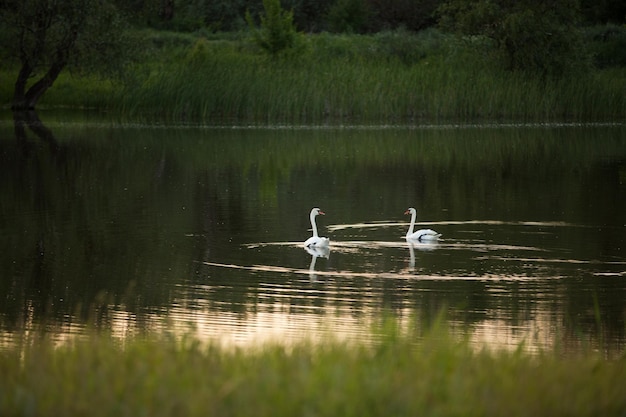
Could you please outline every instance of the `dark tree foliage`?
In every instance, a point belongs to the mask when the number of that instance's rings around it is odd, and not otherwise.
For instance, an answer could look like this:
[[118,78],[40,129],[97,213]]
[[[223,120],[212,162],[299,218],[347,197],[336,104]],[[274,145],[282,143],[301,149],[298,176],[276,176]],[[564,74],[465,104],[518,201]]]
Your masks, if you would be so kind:
[[294,16],[294,23],[299,30],[306,32],[318,32],[328,30],[328,23],[326,18],[331,7],[335,2],[335,0],[284,0],[283,5],[286,9],[293,10]]
[[329,9],[328,18],[329,29],[334,32],[363,33],[368,32],[372,15],[369,4],[366,0],[336,0],[332,7]]
[[441,27],[468,36],[477,36],[486,38],[492,41],[498,54],[508,69],[537,73],[545,77],[560,76],[575,69],[584,67],[585,57],[581,34],[579,28],[580,16],[576,0],[521,0],[517,1],[503,0],[449,0],[439,8]]
[[593,25],[598,24],[605,24],[609,23],[616,24],[626,24],[626,1],[622,0],[581,0],[580,5],[584,18],[585,23]]
[[413,31],[418,31],[434,25],[435,23],[435,11],[440,4],[440,0],[368,0],[374,17],[372,20],[372,31],[396,29],[401,27]]
[[255,18],[263,9],[262,0],[128,0],[114,0],[120,9],[124,11],[135,24],[162,30],[171,30],[185,32],[191,32],[200,30],[219,31],[237,31],[246,27],[245,14],[248,10]]
[[104,72],[112,70],[122,60],[124,29],[114,6],[102,0],[3,0],[1,4],[2,8],[1,23],[3,31],[2,48],[6,60],[15,63],[19,69],[16,78],[12,108],[17,110],[34,109],[40,98],[53,84],[61,72],[68,67],[76,71]]
[[[257,18],[263,10],[262,0],[114,0],[120,9],[125,11],[134,22],[157,28],[191,31],[205,28],[216,31],[226,31],[239,30],[245,27],[244,14],[248,11]],[[370,11],[368,22],[361,22],[362,31],[374,32],[402,27],[413,32],[436,25],[436,15],[434,11],[446,0],[361,0],[362,5]],[[300,31],[315,32],[329,30],[333,18],[337,17],[336,10],[350,10],[356,4],[343,0],[281,0],[282,7],[293,12],[295,25]],[[580,10],[585,24],[625,23],[626,19],[626,3],[622,0],[580,0]],[[359,16],[346,14],[342,19],[358,21]],[[330,13],[331,9],[335,9],[334,15]],[[352,29],[354,24],[346,25]],[[547,8],[552,3],[546,3]]]
[[129,21],[138,26],[155,26],[170,21],[177,12],[175,7],[174,0],[112,0],[118,9]]
[[[356,32],[374,32],[402,27],[411,31],[417,31],[435,25],[437,16],[433,12],[447,1],[443,0],[332,0],[281,0],[282,7],[293,12],[293,20],[298,30],[308,32],[317,32],[329,30],[340,31],[342,27],[346,30]],[[190,31],[205,29],[213,31],[235,31],[246,28],[244,17],[247,10],[257,19],[263,10],[262,0],[113,0],[135,23],[159,29]],[[608,23],[623,24],[626,20],[626,0],[580,0],[580,8],[584,24],[603,24]],[[553,3],[548,1],[544,3],[547,9],[551,8]],[[509,1],[511,8],[515,5],[516,1]],[[367,18],[360,12],[368,10]]]
[[596,68],[602,68],[619,67],[626,68],[626,25],[619,26],[611,24],[590,27],[585,30],[585,41],[590,47],[593,63]]
[[244,21],[243,17],[246,11],[251,9],[258,12],[258,6],[247,0],[207,0],[204,8],[196,13],[201,16],[205,25],[212,31],[232,31],[239,30],[244,27]]

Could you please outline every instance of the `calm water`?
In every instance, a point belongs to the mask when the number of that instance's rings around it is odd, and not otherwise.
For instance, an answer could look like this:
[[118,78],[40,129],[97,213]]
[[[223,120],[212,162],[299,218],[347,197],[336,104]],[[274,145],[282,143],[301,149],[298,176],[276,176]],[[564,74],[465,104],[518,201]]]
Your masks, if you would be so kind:
[[[10,114],[3,114],[0,130],[0,344],[7,346],[42,328],[60,341],[94,326],[120,336],[145,332],[188,333],[226,343],[248,344],[271,340],[290,341],[332,332],[339,338],[368,339],[370,326],[389,314],[398,317],[404,325],[426,327],[443,309],[453,331],[494,347],[514,347],[524,340],[529,350],[557,346],[569,350],[597,347],[610,353],[623,352],[626,342],[626,126],[435,126],[404,128],[224,128],[123,126],[42,116],[46,129],[15,127]],[[402,214],[410,205],[417,209],[419,227],[433,228],[444,235],[436,245],[410,245],[403,239],[410,219]],[[309,210],[317,205],[327,213],[317,218],[321,235],[331,237],[330,252],[310,254],[300,244],[310,236]]]

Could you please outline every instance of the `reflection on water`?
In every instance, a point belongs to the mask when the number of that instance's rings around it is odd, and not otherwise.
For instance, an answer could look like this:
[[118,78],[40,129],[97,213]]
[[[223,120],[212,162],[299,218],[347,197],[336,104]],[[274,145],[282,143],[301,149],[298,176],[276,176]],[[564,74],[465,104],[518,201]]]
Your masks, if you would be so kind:
[[312,282],[317,281],[318,276],[315,267],[318,258],[324,258],[328,259],[330,254],[330,246],[319,246],[321,247],[313,246],[306,246],[305,249],[311,256],[311,262],[309,266],[309,276]]
[[[571,255],[571,250],[544,243],[567,233],[563,229],[581,230],[580,238],[584,238],[585,228],[566,223],[454,221],[447,224],[452,235],[470,234],[471,239],[450,239],[427,243],[407,241],[400,237],[396,240],[344,240],[340,234],[331,243],[332,257],[313,252],[308,269],[305,261],[290,268],[283,264],[241,265],[206,262],[208,275],[223,274],[222,269],[244,271],[262,282],[264,273],[283,276],[281,281],[272,285],[260,284],[260,297],[274,301],[265,304],[256,299],[253,303],[240,306],[245,311],[264,312],[272,320],[288,320],[289,315],[307,316],[306,321],[312,329],[322,328],[351,337],[363,337],[363,325],[369,325],[386,310],[404,320],[417,316],[426,318],[435,315],[438,307],[447,307],[452,327],[463,334],[470,333],[470,339],[481,346],[484,342],[497,347],[516,347],[523,341],[530,350],[551,348],[556,342],[573,349],[588,346],[589,340],[578,340],[571,334],[581,330],[567,327],[576,319],[563,314],[580,314],[569,297],[573,296],[583,300],[615,284],[623,296],[624,282],[593,282],[590,277],[600,274],[623,274],[626,261],[594,260],[560,256]],[[544,240],[536,245],[495,243],[477,238],[485,223],[495,227],[504,235],[539,236]],[[329,225],[328,229],[334,231],[362,230],[372,234],[402,230],[405,223],[381,222],[374,224],[368,223]],[[302,251],[297,242],[269,242],[244,245],[245,249],[272,252],[279,248],[282,253]],[[238,340],[259,337],[264,340],[264,332],[256,328],[250,330],[248,319],[228,324],[227,332],[237,334],[237,328],[243,333]],[[292,337],[294,328],[277,326],[271,332],[284,332],[282,338]],[[618,316],[624,313],[623,302],[616,299]],[[623,335],[621,328],[596,330]],[[350,324],[361,323],[356,328],[344,329],[348,316]],[[329,260],[316,268],[316,260],[320,256]],[[531,227],[522,235],[516,229],[522,227]],[[225,325],[213,322],[212,329]],[[440,298],[449,305],[437,305]],[[310,281],[298,278],[309,275]],[[312,305],[307,302],[312,299],[318,302]],[[383,260],[393,260],[385,266]]]
[[[94,326],[120,337],[139,332],[193,333],[204,339],[241,344],[278,340],[284,342],[330,335],[347,339],[367,340],[372,325],[391,313],[404,325],[427,326],[444,309],[452,330],[480,344],[514,347],[523,341],[529,350],[558,346],[570,350],[598,346],[612,353],[622,352],[626,341],[626,257],[624,253],[626,216],[626,129],[621,126],[519,126],[479,128],[292,129],[239,129],[119,127],[98,124],[56,125],[30,130],[27,118],[14,130],[13,121],[0,126],[0,261],[3,273],[0,279],[0,345],[17,343],[35,330],[45,330],[61,342]],[[435,228],[444,237],[436,243],[406,242],[405,208],[414,205],[421,215],[420,227]],[[323,206],[327,214],[320,228],[331,240],[331,247],[321,251],[303,250],[302,243],[309,235],[309,209]]]

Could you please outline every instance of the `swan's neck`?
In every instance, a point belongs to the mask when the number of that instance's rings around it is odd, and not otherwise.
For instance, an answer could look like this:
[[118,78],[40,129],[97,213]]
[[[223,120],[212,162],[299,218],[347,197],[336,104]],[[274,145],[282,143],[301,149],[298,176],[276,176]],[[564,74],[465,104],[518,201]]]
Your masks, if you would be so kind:
[[310,219],[312,227],[313,235],[314,237],[318,237],[318,233],[315,218],[315,214],[313,213],[310,214]]
[[414,227],[416,219],[416,212],[413,212],[411,215],[411,221],[409,229],[407,233],[407,236],[412,235],[414,231]]

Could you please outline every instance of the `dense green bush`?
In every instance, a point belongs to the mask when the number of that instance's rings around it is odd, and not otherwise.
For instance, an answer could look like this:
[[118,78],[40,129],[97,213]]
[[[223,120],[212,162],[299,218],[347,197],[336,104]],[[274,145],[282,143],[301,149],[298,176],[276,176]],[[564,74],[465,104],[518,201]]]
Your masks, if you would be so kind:
[[434,30],[426,30],[417,34],[403,29],[392,31],[380,32],[373,36],[374,45],[368,49],[375,55],[377,60],[388,56],[388,59],[397,59],[406,65],[410,65],[416,63],[430,54],[434,54],[441,53],[444,44],[440,33]]
[[363,33],[367,31],[371,15],[371,10],[365,0],[337,0],[330,9],[328,15],[328,22],[329,28],[332,32],[341,33]]
[[553,77],[557,78],[586,71],[588,62],[578,24],[580,18],[575,0],[559,0],[547,3],[542,0],[525,0],[516,2],[484,0],[475,1],[467,0],[449,0],[439,8],[441,28],[453,31],[465,36],[478,36],[490,39],[493,43],[493,51],[506,69],[536,74],[544,78]]
[[263,0],[264,12],[260,17],[261,21],[261,28],[257,29],[251,14],[247,11],[246,18],[253,36],[253,41],[266,52],[274,56],[295,48],[298,42],[298,34],[293,23],[293,13],[282,9],[280,4],[280,0]]
[[592,56],[594,65],[599,68],[620,67],[626,67],[626,26],[606,25],[604,26],[596,26],[588,28],[585,32],[585,39],[588,45],[589,50]]

